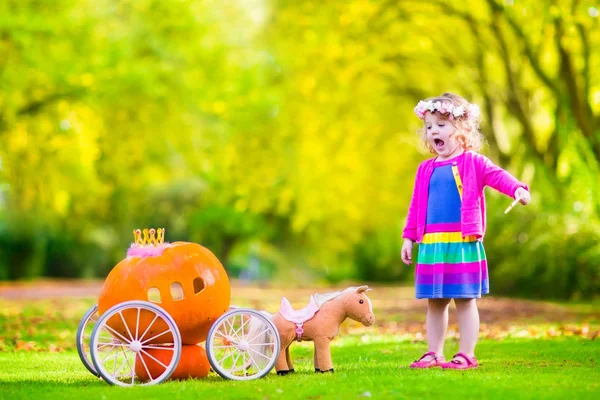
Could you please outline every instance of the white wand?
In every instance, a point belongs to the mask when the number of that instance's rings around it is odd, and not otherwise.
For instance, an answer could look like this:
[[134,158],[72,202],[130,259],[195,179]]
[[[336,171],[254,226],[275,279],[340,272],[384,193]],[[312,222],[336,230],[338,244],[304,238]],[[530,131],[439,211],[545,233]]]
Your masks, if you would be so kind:
[[507,214],[520,200],[520,198],[518,197],[509,205],[511,206],[507,207],[504,213]]

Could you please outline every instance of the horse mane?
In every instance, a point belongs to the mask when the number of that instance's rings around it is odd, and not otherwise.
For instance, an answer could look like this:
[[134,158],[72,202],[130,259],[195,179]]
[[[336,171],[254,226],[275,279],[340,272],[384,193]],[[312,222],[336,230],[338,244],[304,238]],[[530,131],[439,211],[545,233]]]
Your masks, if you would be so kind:
[[332,292],[320,294],[321,293],[316,293],[312,295],[319,309],[327,302],[349,291],[354,291],[358,288],[354,287],[350,287],[341,291]]

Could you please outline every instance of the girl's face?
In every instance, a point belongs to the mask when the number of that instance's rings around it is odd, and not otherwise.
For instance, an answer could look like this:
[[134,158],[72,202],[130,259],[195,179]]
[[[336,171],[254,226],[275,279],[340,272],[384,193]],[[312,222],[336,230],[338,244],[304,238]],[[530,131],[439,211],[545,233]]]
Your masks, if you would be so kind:
[[425,118],[426,140],[438,155],[438,159],[441,160],[449,159],[462,153],[462,149],[455,137],[455,128],[451,121],[446,117],[435,112],[433,113],[427,111]]

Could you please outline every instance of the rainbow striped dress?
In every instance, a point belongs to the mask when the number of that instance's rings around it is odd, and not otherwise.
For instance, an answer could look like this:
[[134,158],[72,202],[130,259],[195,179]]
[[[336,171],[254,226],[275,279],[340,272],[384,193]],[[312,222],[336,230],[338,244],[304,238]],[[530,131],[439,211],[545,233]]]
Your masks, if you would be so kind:
[[429,184],[428,201],[425,233],[421,243],[419,244],[415,274],[416,298],[479,298],[484,294],[489,294],[489,282],[486,257],[483,245],[475,236],[462,237],[461,230],[461,196],[457,188],[457,183],[453,175],[452,164],[455,159],[436,162]]

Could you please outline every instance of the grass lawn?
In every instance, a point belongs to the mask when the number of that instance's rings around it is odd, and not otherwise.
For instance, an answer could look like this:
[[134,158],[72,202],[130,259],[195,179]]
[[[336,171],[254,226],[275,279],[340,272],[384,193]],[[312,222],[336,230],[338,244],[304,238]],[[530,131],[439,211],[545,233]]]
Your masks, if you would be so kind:
[[[156,386],[127,388],[113,387],[93,376],[84,368],[75,352],[49,353],[28,352],[0,353],[0,398],[5,399],[141,399],[158,398],[181,399],[216,398],[227,399],[356,399],[361,398],[390,399],[410,399],[437,396],[473,396],[477,398],[520,399],[598,399],[600,395],[600,342],[577,338],[484,340],[478,347],[481,369],[467,371],[411,370],[406,366],[424,350],[423,343],[397,342],[391,337],[376,337],[370,343],[353,336],[348,336],[337,341],[331,351],[336,369],[335,374],[315,374],[312,369],[312,348],[307,345],[295,345],[292,352],[297,372],[283,377],[277,376],[273,372],[263,379],[245,382],[227,381],[212,372],[206,379],[164,383]],[[447,356],[456,350],[457,344],[451,341],[448,347]]]
[[[373,301],[377,322],[374,327],[366,328],[351,321],[343,323],[340,335],[332,344],[332,357],[336,372],[332,374],[314,374],[312,364],[312,343],[293,344],[291,352],[297,373],[281,377],[272,372],[265,379],[243,382],[228,381],[213,373],[203,380],[171,381],[156,386],[124,388],[111,386],[89,373],[79,359],[75,347],[75,332],[82,316],[95,301],[95,297],[57,297],[36,299],[0,297],[0,399],[179,399],[363,399],[400,399],[431,398],[435,396],[475,396],[479,398],[524,399],[600,399],[600,309],[585,304],[569,305],[490,298],[481,301],[482,338],[476,352],[482,368],[468,371],[410,370],[408,364],[426,350],[423,328],[426,303],[412,300],[412,289],[382,287],[368,293]],[[280,295],[286,295],[297,308],[305,304],[311,289],[287,291],[276,288],[235,287],[232,304],[276,312]],[[445,356],[450,357],[458,348],[455,317],[452,312]]]

